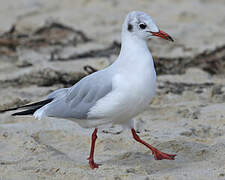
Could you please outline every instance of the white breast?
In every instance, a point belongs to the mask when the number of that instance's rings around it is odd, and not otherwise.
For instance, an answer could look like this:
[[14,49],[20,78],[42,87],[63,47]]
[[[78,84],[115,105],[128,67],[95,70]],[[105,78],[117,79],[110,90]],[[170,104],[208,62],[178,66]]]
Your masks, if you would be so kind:
[[113,78],[113,91],[103,98],[97,102],[97,103],[91,110],[88,114],[88,118],[94,118],[109,119],[114,121],[114,123],[122,123],[122,125],[125,121],[129,121],[133,117],[145,110],[146,107],[149,103],[154,95],[155,89],[155,72],[148,71],[147,71],[139,75],[131,75],[124,73],[116,74]]

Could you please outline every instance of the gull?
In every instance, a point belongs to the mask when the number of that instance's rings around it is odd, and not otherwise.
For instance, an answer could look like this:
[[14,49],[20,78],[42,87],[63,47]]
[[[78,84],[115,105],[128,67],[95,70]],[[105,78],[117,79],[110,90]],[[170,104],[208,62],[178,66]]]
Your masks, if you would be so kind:
[[99,164],[95,163],[94,158],[94,151],[98,128],[103,125],[108,124],[118,124],[130,129],[134,139],[138,142],[144,145],[151,150],[156,160],[168,159],[169,160],[174,160],[176,154],[168,154],[160,151],[143,140],[138,136],[134,128],[133,118],[137,115],[144,111],[151,101],[155,93],[156,85],[156,74],[153,59],[148,47],[148,40],[155,36],[161,37],[166,40],[173,41],[173,39],[166,33],[159,29],[150,16],[149,16],[143,12],[131,11],[126,17],[122,27],[121,40],[122,40],[120,53],[117,59],[109,67],[86,76],[70,88],[64,88],[54,91],[47,96],[45,100],[36,103],[25,105],[20,108],[26,108],[25,111],[14,113],[13,116],[20,115],[32,115],[36,118],[41,119],[44,117],[51,117],[67,119],[77,123],[82,127],[87,128],[95,128],[92,134],[91,151],[90,149],[89,164],[91,169],[98,168]]

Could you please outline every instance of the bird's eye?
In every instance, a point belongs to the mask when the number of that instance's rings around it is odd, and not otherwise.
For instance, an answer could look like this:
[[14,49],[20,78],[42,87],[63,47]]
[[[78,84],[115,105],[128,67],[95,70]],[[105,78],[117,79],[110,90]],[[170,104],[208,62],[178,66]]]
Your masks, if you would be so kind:
[[139,24],[139,27],[142,29],[144,29],[148,26],[145,24]]

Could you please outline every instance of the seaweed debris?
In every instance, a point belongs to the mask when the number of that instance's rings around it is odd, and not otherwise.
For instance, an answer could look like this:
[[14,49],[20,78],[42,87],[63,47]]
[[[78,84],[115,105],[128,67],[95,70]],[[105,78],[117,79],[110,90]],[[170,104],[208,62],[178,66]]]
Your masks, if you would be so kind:
[[[60,55],[54,56],[56,55],[52,55],[51,61],[68,61],[80,59],[85,58],[96,58],[105,57],[109,57],[114,54],[119,54],[120,49],[121,45],[121,44],[115,41],[108,47],[104,48],[105,49],[100,49],[92,50],[82,53],[78,54],[80,53],[73,54],[68,57],[64,58],[59,56]],[[56,57],[58,58],[53,58]]]
[[63,47],[68,46],[76,46],[81,43],[85,43],[91,41],[91,39],[86,36],[82,31],[73,29],[74,28],[59,23],[53,22],[49,23],[47,23],[42,27],[41,27],[33,32],[25,33],[18,32],[15,25],[7,32],[3,33],[0,37],[0,51],[1,55],[5,55],[10,56],[15,55],[19,46],[19,48],[32,49],[36,49],[44,47],[52,47],[59,46],[63,48]]
[[194,91],[198,94],[203,93],[204,89],[209,88],[213,88],[211,87],[219,86],[213,83],[181,83],[165,81],[160,83],[159,84],[158,88],[164,92],[165,94],[170,93],[177,94],[181,94],[185,91]]
[[62,72],[47,68],[48,69],[46,69],[39,71],[28,73],[13,79],[2,80],[0,81],[1,87],[10,87],[8,86],[15,87],[22,87],[31,85],[44,86],[50,86],[58,84],[62,84],[64,87],[68,87],[73,85],[81,79],[87,75],[85,73],[77,72],[65,73],[67,72]]
[[207,72],[212,75],[225,73],[225,45],[224,45],[211,50],[205,51],[195,56],[191,57],[186,57],[170,58],[166,58],[154,57],[157,74],[181,74],[185,73],[186,69],[192,67],[196,67],[201,69]]

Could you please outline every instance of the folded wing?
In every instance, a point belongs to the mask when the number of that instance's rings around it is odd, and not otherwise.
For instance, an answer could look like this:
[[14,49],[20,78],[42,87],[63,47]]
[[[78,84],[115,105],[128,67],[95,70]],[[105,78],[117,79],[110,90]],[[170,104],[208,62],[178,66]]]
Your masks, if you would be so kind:
[[[94,73],[84,78],[72,87],[71,88],[67,90],[67,94],[60,98],[58,98],[46,106],[48,107],[43,107],[44,112],[45,111],[46,116],[65,118],[83,119],[87,119],[88,113],[89,111],[97,102],[99,100],[108,94],[112,91],[112,81],[111,76],[108,75],[106,71],[102,77],[102,71],[99,71],[99,72]],[[53,96],[47,96],[51,98]]]

